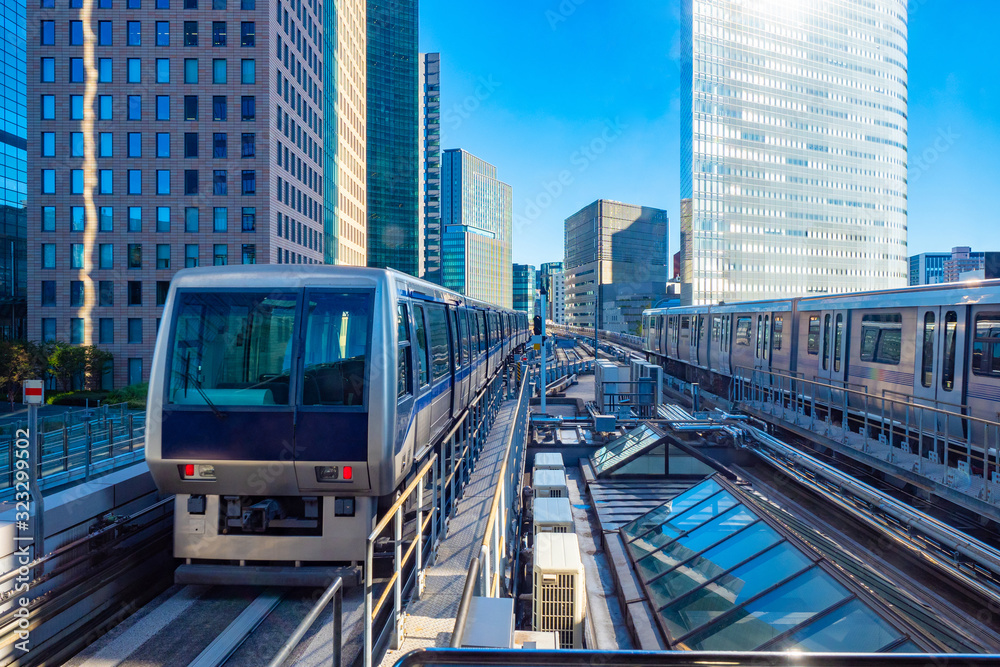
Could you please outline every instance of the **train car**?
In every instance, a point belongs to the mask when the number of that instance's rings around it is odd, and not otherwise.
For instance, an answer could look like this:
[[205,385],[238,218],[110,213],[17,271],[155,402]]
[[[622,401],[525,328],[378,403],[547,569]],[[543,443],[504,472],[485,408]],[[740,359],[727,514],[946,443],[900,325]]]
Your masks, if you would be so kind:
[[[198,268],[178,272],[171,284],[154,353],[147,411],[147,461],[159,490],[176,495],[174,541],[175,556],[192,562],[297,563],[363,562],[366,536],[375,521],[380,502],[390,502],[434,440],[444,433],[503,364],[504,350],[513,350],[527,340],[526,319],[395,271],[360,268],[282,265]],[[512,323],[502,339],[501,319]]]

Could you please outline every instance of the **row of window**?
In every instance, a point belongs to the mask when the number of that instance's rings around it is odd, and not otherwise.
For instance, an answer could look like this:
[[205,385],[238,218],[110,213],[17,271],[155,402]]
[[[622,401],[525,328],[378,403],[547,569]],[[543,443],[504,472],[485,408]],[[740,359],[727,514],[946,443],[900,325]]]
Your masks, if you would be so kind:
[[[229,157],[228,144],[228,134],[224,132],[212,133],[211,153],[213,158],[220,159]],[[114,138],[111,132],[98,132],[97,156],[101,158],[114,158]],[[155,133],[155,155],[159,158],[171,158],[171,133]],[[127,134],[127,158],[139,158],[143,157],[142,144],[142,133],[131,132]],[[184,133],[184,158],[199,158],[199,132]],[[56,132],[42,132],[40,144],[42,157],[56,157]],[[241,145],[240,158],[256,158],[255,133],[241,133]],[[85,147],[84,132],[70,132],[70,157],[84,157]]]
[[[114,232],[114,206],[99,206],[98,211],[98,232]],[[200,209],[196,207],[184,207],[184,231],[188,233],[200,233]],[[229,231],[228,216],[228,207],[213,207],[212,232],[224,233]],[[55,206],[43,206],[41,210],[41,232],[56,232],[57,210]],[[159,233],[167,233],[171,231],[171,207],[156,207],[155,231]],[[85,208],[81,206],[70,206],[70,232],[83,232],[86,228]],[[143,207],[128,207],[127,232],[132,233],[141,233],[143,224]],[[242,207],[241,231],[247,233],[256,232],[256,207]]]
[[[113,318],[98,318],[98,338],[96,342],[100,344],[113,344],[115,340],[115,323]],[[127,318],[127,344],[141,344],[143,340],[142,318]],[[84,318],[70,318],[70,344],[84,344]],[[54,342],[56,338],[56,318],[42,318],[42,336],[43,342]],[[159,317],[155,328],[159,329]]]
[[322,236],[319,232],[288,216],[283,214],[279,211],[277,214],[277,227],[276,232],[279,237],[284,238],[313,250],[322,251]]
[[[212,62],[212,84],[228,84],[228,58],[214,58]],[[69,60],[69,83],[85,83],[84,58],[72,56]],[[247,85],[256,83],[255,59],[240,59],[240,83]],[[110,83],[113,79],[113,58],[99,58],[97,62],[98,78],[99,83]],[[40,62],[40,82],[55,82],[55,57],[41,57]],[[199,77],[198,59],[192,58],[184,60],[184,83],[198,83]],[[156,79],[158,83],[170,83],[170,58],[156,58]],[[129,83],[141,83],[141,58],[127,58],[127,78]]]
[[[183,100],[183,117],[185,121],[199,121],[199,95],[184,95]],[[212,119],[216,121],[228,121],[228,96],[215,94],[212,98]],[[113,120],[113,95],[97,95],[97,120]],[[142,95],[128,95],[126,108],[127,120],[134,121],[142,121]],[[170,121],[171,108],[170,95],[157,95],[155,97],[156,121]],[[256,121],[255,96],[240,96],[240,117],[242,121]],[[41,120],[56,120],[55,95],[41,95]],[[80,120],[84,119],[84,95],[70,95],[70,120]]]
[[[101,20],[97,22],[96,41],[97,46],[113,46],[113,21]],[[212,21],[212,46],[217,47],[226,47],[228,42],[228,25],[226,21]],[[54,20],[41,20],[39,34],[41,46],[54,46],[56,42],[56,29]],[[85,37],[83,20],[70,20],[68,33],[70,46],[83,46]],[[140,21],[127,21],[126,42],[127,46],[142,46],[142,25]],[[255,22],[247,21],[240,24],[240,47],[255,47]],[[170,46],[170,25],[168,21],[156,21],[155,26],[155,46]],[[198,46],[199,26],[197,21],[184,21],[184,46]]]
[[[97,304],[101,307],[113,307],[114,303],[115,281],[102,280],[97,283]],[[41,307],[52,307],[57,306],[57,282],[53,280],[42,280],[41,285]],[[74,280],[69,282],[69,306],[74,307],[81,307],[85,305],[85,287],[83,281]],[[142,305],[142,281],[128,281],[127,291],[129,299],[129,305]],[[169,281],[155,281],[155,302],[157,306],[164,306],[169,287]]]
[[[155,195],[171,195],[172,173],[170,169],[155,170]],[[113,169],[99,169],[96,193],[103,195],[114,195]],[[212,179],[212,194],[221,196],[228,195],[228,170],[213,170]],[[128,169],[126,182],[128,195],[142,195],[142,169]],[[199,195],[199,169],[184,170],[184,195]],[[255,170],[241,170],[241,195],[251,196],[256,194],[256,177]],[[41,194],[56,194],[56,178],[54,169],[41,169]],[[84,194],[85,178],[84,169],[70,169],[70,194]]]
[[[227,10],[227,0],[211,0],[211,10]],[[255,0],[241,0],[240,9],[246,11],[255,10]],[[113,0],[97,0],[96,7],[100,9],[113,9]],[[142,9],[142,0],[125,0],[127,9]],[[170,9],[170,0],[154,0],[155,9]],[[198,0],[183,0],[184,9],[198,9]],[[40,0],[40,8],[56,8],[55,0]],[[82,8],[84,0],[68,0],[68,8]]]
[[[57,269],[56,244],[44,242],[41,246],[41,269]],[[113,269],[114,244],[98,244],[98,269]],[[70,269],[85,269],[85,244],[73,242],[70,246]],[[171,269],[171,246],[167,244],[156,244],[156,269]],[[200,265],[200,250],[198,244],[185,244],[184,268],[196,267]],[[128,244],[128,268],[142,268],[142,244]],[[228,244],[213,244],[212,265],[229,265]],[[256,244],[241,244],[241,264],[256,264]],[[129,305],[141,305],[141,296],[139,302],[134,304],[130,299]]]

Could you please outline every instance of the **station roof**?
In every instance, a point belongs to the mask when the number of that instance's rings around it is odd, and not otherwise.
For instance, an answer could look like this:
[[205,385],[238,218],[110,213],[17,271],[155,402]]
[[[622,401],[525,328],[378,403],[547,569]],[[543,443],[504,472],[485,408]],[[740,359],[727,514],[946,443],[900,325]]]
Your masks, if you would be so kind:
[[595,475],[600,477],[608,474],[655,447],[664,439],[665,435],[646,423],[641,425],[619,437],[593,453],[590,458]]

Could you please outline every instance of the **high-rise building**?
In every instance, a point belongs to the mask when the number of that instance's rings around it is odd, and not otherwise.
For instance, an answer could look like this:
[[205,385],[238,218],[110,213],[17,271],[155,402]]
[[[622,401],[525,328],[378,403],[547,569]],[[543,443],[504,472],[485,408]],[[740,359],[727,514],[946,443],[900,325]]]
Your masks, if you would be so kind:
[[951,253],[920,253],[909,258],[909,286],[935,284],[944,282],[944,261],[951,259]]
[[548,293],[547,302],[547,318],[557,324],[566,325],[565,276],[563,262],[550,262],[541,264],[539,272],[542,284]]
[[641,313],[664,297],[666,289],[668,246],[668,216],[665,210],[606,200],[597,200],[565,220],[565,311],[568,325],[593,328],[596,316],[599,329],[627,333],[635,333],[641,324]]
[[421,211],[419,216],[422,222],[421,232],[421,274],[425,279],[441,284],[441,165],[440,106],[440,53],[427,53],[420,56],[420,74],[419,79],[421,83],[420,100],[421,111],[420,174]]
[[182,267],[244,263],[316,263],[365,264],[365,108],[366,29],[364,0],[321,3],[315,0],[132,0],[81,2],[43,0],[27,22],[27,61],[34,73],[27,83],[29,205],[28,212],[28,338],[97,345],[114,353],[113,385],[145,381],[163,304],[172,274]]
[[904,286],[907,281],[907,6],[906,0],[759,0],[684,0],[682,6],[681,165],[683,302],[699,304],[799,295],[849,292]]
[[528,313],[529,320],[535,316],[536,271],[533,265],[514,264],[512,271],[512,309]]
[[25,0],[0,0],[0,8],[6,20],[0,26],[0,40],[5,46],[5,74],[0,82],[0,95],[4,112],[0,117],[0,152],[5,176],[0,182],[0,297],[0,339],[6,340],[26,337],[26,244],[27,226],[25,209],[27,194],[26,161],[26,54],[24,28],[25,18]]
[[497,179],[496,167],[461,149],[450,149],[443,152],[442,169],[442,285],[471,297],[509,308],[512,304],[512,273],[511,250],[512,228],[512,196],[511,187]]
[[372,267],[397,269],[415,276],[420,276],[420,246],[418,136],[419,113],[418,108],[418,0],[367,0],[367,220],[367,264]]
[[961,280],[961,274],[971,272],[978,271],[984,269],[986,261],[986,252],[972,252],[971,247],[964,246],[962,247],[954,247],[951,252],[950,257],[943,262],[942,270],[943,282],[955,282]]

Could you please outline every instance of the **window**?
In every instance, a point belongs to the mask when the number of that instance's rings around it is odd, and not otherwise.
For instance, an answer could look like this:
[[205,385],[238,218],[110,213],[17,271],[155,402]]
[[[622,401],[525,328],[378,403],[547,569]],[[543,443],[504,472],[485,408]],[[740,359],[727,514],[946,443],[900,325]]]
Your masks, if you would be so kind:
[[241,84],[255,84],[255,59],[243,59],[241,63]]
[[156,46],[169,46],[170,42],[170,38],[169,21],[158,21],[155,23],[156,33]]
[[127,79],[129,83],[141,83],[141,59],[137,58],[129,58],[127,61]]
[[252,195],[256,193],[256,187],[255,170],[242,170],[242,195]]
[[83,120],[83,95],[70,95],[70,119],[75,120]]
[[226,244],[215,244],[213,250],[213,265],[219,266],[228,265],[228,248]]
[[249,21],[251,22],[241,22],[241,47],[251,47],[255,46],[255,22]]
[[132,169],[127,171],[127,186],[129,195],[142,195],[142,187],[141,170]]
[[141,96],[137,95],[129,95],[127,99],[128,105],[128,120],[134,120],[136,121],[141,120]]
[[54,58],[48,57],[44,57],[40,59],[40,82],[54,82]]
[[199,209],[196,207],[186,207],[185,209],[184,218],[185,232],[190,233],[197,233],[199,230]]
[[184,60],[184,84],[197,84],[199,77],[198,59],[194,58],[189,58]]
[[243,158],[250,158],[255,157],[255,133],[242,133],[242,152],[241,154]]
[[41,223],[41,230],[44,232],[54,232],[56,224],[56,210],[54,206],[42,206]]
[[40,23],[40,45],[55,45],[54,28],[54,21],[50,20],[42,20]]
[[[128,384],[132,385],[142,383],[143,379],[143,358],[128,358]],[[169,0],[157,0],[157,3],[169,4]]]
[[113,174],[112,170],[102,169],[99,172],[99,190],[100,194],[106,194],[108,195],[113,194]]
[[71,20],[69,23],[69,45],[83,45],[83,25],[81,20]]
[[80,243],[71,244],[70,268],[77,269],[83,269],[84,265],[85,251],[84,244]]
[[185,121],[198,121],[198,97],[195,95],[186,95],[184,98],[184,117]]
[[956,358],[957,315],[955,311],[948,311],[945,316],[944,321],[944,335],[942,367],[941,377],[942,387],[945,391],[953,391],[954,387]]
[[194,195],[198,194],[198,170],[193,170],[189,169],[184,171],[185,181],[185,195]]
[[256,216],[255,211],[255,207],[242,207],[242,231],[247,233],[251,232],[255,232],[255,220]]
[[156,121],[168,121],[170,116],[169,110],[170,106],[169,104],[170,98],[166,95],[158,95],[156,98]]
[[227,24],[223,21],[214,21],[212,25],[213,35],[213,46],[218,47],[222,47],[226,46],[227,38]]
[[42,342],[54,342],[56,338],[56,318],[42,318]]
[[83,281],[74,280],[70,282],[70,306],[75,307],[83,306],[84,300],[84,285]]
[[128,297],[128,306],[142,306],[142,281],[128,281],[127,285]]
[[898,365],[900,361],[902,326],[902,318],[900,313],[891,313],[887,314],[868,314],[863,316],[862,321],[860,357],[861,361],[885,364]]
[[213,193],[216,195],[227,195],[227,170],[213,170]]
[[[840,372],[841,367],[844,318],[844,314],[837,314],[836,319],[834,343],[834,372]],[[896,351],[896,357],[898,363],[898,345]]]
[[226,0],[212,0],[212,9],[219,11],[227,9],[227,4]]
[[55,157],[55,132],[41,132],[41,155],[47,157]]
[[113,244],[99,244],[99,269],[113,269]]
[[169,233],[171,224],[171,212],[170,207],[165,206],[157,207],[156,216],[156,233]]
[[56,268],[56,244],[45,243],[41,245],[41,263],[43,269],[52,269]]
[[222,95],[213,96],[213,120],[218,121],[227,121],[227,97]]
[[127,46],[141,46],[141,21],[127,21]]
[[241,9],[245,11],[255,10],[255,0],[241,0]]
[[170,269],[170,250],[171,246],[168,244],[157,244],[156,249],[156,269]]
[[112,120],[113,109],[112,102],[112,95],[101,95],[98,97],[99,105],[99,119],[104,120]]
[[113,232],[113,207],[107,206],[103,206],[98,208],[99,216],[99,232]]
[[193,268],[199,266],[199,246],[196,244],[187,244],[185,247],[185,268]]
[[71,232],[81,232],[85,231],[86,222],[85,209],[83,206],[73,206],[69,209],[71,214],[70,219],[71,224],[70,229]]
[[430,340],[432,378],[435,382],[448,374],[450,370],[449,335],[447,321],[447,312],[444,306],[434,305],[427,305],[426,310]]
[[416,349],[419,385],[424,386],[428,384],[429,380],[428,372],[429,364],[427,356],[428,347],[427,342],[427,333],[424,318],[424,308],[418,305],[413,307],[413,314],[415,327]]
[[198,9],[198,0],[184,0],[184,9]]
[[227,63],[226,59],[213,59],[213,84],[223,84],[227,83]]
[[170,83],[170,60],[167,58],[156,58],[156,79],[157,83]]
[[99,306],[106,307],[114,306],[114,282],[109,280],[103,280],[98,282],[98,290]]
[[98,83],[113,83],[113,62],[111,58],[100,58],[98,61]]
[[[923,331],[922,364],[921,380],[922,386],[928,388],[933,386],[933,373],[934,351],[935,329],[935,314],[932,312],[925,312]],[[975,358],[978,345],[974,343],[974,349],[973,354]],[[974,360],[973,366],[974,372],[978,366]],[[977,339],[979,337],[978,320],[977,318]]]
[[127,258],[127,265],[129,269],[138,269],[142,268],[142,244],[128,244],[127,249],[128,253]]
[[213,138],[213,158],[227,158],[227,133],[214,133]]
[[255,120],[255,96],[242,96],[241,101],[242,121],[250,121]]
[[198,46],[198,23],[195,21],[184,21],[184,46],[187,47]]
[[752,325],[751,318],[747,317],[737,317],[736,338],[736,346],[750,346],[752,336],[751,331]]
[[128,212],[128,232],[133,233],[141,233],[142,229],[142,211],[141,207],[129,207]]
[[55,120],[55,99],[54,95],[41,95],[41,118],[44,120]]
[[780,351],[782,347],[783,321],[783,316],[774,316],[773,321],[773,330],[772,343],[774,351]]
[[[978,313],[976,317],[975,330],[972,352],[972,370],[975,375],[986,376],[1000,376],[1000,313]],[[931,319],[933,328],[933,316],[930,312],[926,315]],[[925,361],[928,355],[925,343]],[[925,330],[925,341],[927,335]]]
[[111,21],[98,21],[98,45],[103,46],[107,46],[112,45],[113,34],[112,27],[113,25]]
[[155,5],[156,9],[169,9],[169,0],[155,0]]
[[255,244],[242,244],[242,264],[256,264]]
[[156,157],[161,158],[165,158],[170,157],[170,133],[156,133]]
[[84,341],[84,320],[81,318],[70,318],[70,344],[82,344]]
[[42,194],[55,194],[55,170],[51,169],[42,169],[41,174]]
[[99,135],[99,157],[104,157],[108,158],[113,157],[113,134],[109,132],[101,132]]
[[227,214],[227,207],[215,207],[213,211],[213,232],[226,232],[228,227]]
[[70,58],[70,82],[84,82],[84,73],[83,58]]
[[156,305],[161,306],[165,305],[166,300],[169,289],[169,281],[156,281]]
[[113,318],[99,318],[99,344],[114,344],[114,322]]
[[56,306],[56,282],[51,280],[41,281],[41,306],[45,307],[52,306]]
[[84,171],[81,169],[71,169],[71,194],[82,194],[83,192],[85,179],[84,178]]
[[828,370],[829,366],[829,353],[832,334],[831,321],[832,323],[831,315],[828,314],[824,316],[822,351],[822,366],[823,370]]
[[141,0],[126,0],[126,5],[128,9],[141,9]]
[[308,313],[303,332],[305,368],[310,369],[306,376],[308,385],[311,379],[313,389],[303,389],[303,405],[362,406],[365,401],[372,303],[371,293],[321,291],[317,290],[308,292],[305,312]]

